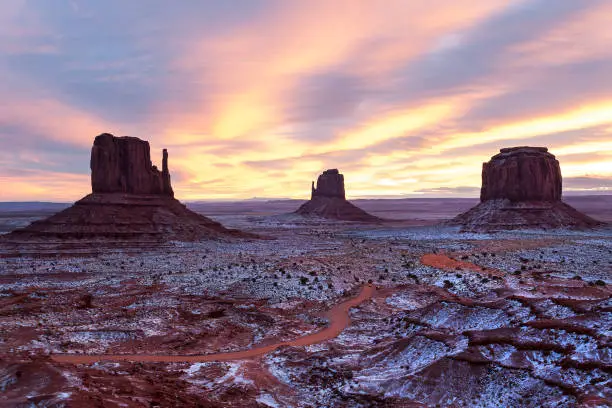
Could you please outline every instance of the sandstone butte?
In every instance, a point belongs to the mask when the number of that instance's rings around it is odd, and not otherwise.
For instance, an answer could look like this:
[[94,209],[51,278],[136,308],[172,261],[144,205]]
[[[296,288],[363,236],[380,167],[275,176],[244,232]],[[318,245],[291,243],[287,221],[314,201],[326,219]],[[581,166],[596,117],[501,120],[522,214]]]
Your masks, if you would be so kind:
[[591,228],[602,224],[562,202],[562,176],[559,162],[553,154],[549,153],[547,147],[534,147],[522,146],[501,149],[499,153],[483,164],[480,204],[451,220],[451,224],[461,225],[463,231],[490,231],[529,228],[543,229],[562,228]]
[[164,148],[161,172],[151,161],[149,143],[136,137],[118,137],[105,133],[96,137],[93,144],[90,161],[92,193],[79,200],[72,206],[46,219],[35,222],[25,228],[16,230],[3,237],[3,241],[16,243],[55,240],[65,240],[106,243],[137,242],[141,244],[174,240],[189,241],[230,236],[239,237],[256,237],[250,234],[226,228],[219,223],[192,211],[174,198],[168,165],[168,153]]
[[140,195],[161,195],[173,197],[174,193],[171,186],[168,164],[168,153],[166,149],[163,150],[162,168],[161,172],[151,163],[149,143],[132,136],[118,137],[105,133],[96,137],[93,144],[90,161],[92,192],[101,194],[108,193],[120,193]]
[[346,200],[344,177],[337,169],[330,169],[324,171],[318,178],[316,184],[312,181],[311,194],[311,199],[299,207],[295,213],[305,216],[314,216],[344,221],[371,222],[379,222],[383,220],[368,213]]

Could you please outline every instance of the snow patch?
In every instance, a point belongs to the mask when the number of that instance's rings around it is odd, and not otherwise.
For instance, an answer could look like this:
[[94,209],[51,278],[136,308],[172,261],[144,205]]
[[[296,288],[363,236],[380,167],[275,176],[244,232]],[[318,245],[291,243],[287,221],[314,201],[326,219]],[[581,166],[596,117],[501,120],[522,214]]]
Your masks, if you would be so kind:
[[262,393],[257,397],[256,401],[259,403],[272,408],[279,408],[281,407],[274,397],[271,395],[266,393]]

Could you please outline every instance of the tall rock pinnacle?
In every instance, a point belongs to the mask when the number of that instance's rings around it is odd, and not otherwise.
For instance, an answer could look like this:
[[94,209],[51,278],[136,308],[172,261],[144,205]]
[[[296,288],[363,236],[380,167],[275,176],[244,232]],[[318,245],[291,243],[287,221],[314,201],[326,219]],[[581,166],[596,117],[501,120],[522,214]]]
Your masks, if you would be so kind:
[[163,194],[171,196],[174,196],[174,193],[172,189],[169,170],[168,165],[168,154],[167,149],[163,149],[162,168],[162,178]]

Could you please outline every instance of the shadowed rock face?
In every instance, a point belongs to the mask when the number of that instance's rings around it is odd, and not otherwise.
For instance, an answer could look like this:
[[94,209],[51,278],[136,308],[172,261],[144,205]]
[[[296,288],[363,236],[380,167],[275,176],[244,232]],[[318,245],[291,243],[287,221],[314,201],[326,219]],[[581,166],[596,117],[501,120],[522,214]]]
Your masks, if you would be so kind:
[[481,201],[500,199],[507,199],[514,202],[527,201],[561,201],[562,181],[560,166],[554,155],[548,153],[548,149],[544,147],[515,147],[503,149],[488,162],[483,164],[482,175]]
[[316,188],[314,182],[312,183],[311,194],[311,200],[303,204],[295,213],[308,216],[314,216],[345,221],[378,222],[382,220],[366,212],[346,200],[345,196],[344,177],[337,169],[330,169],[323,172],[317,179]]
[[339,173],[338,169],[330,169],[325,171],[318,177],[316,187],[316,189],[313,181],[311,199],[315,197],[331,197],[339,198],[344,200],[345,198],[344,175]]
[[168,154],[166,150],[163,151],[163,163],[161,172],[151,163],[149,143],[133,136],[115,137],[107,132],[96,137],[92,148],[90,166],[91,170],[92,192],[99,193],[155,194],[173,196],[168,167]]
[[601,223],[581,213],[572,207],[561,201],[562,191],[562,177],[559,163],[546,147],[530,147],[522,146],[501,149],[499,154],[493,156],[489,162],[483,164],[482,176],[481,203],[475,207],[451,220],[451,224],[461,225],[465,231],[490,231],[529,228],[547,229],[552,228],[587,228],[601,225]]

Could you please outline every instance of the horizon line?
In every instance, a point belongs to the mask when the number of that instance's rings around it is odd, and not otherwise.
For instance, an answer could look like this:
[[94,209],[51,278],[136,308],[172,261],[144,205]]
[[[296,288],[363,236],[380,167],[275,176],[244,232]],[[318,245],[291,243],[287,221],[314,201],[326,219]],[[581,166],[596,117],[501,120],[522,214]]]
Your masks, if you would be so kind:
[[[365,196],[347,197],[347,200],[404,200],[425,199],[438,200],[461,199],[471,199],[478,200],[480,196],[474,195],[449,195],[439,196],[424,194],[398,195],[379,195]],[[187,203],[214,202],[230,202],[269,201],[308,201],[310,198],[274,197],[252,197],[250,198],[221,198],[181,199],[180,201]],[[612,196],[612,190],[598,191],[573,191],[563,194],[563,197]],[[69,204],[79,200],[54,201],[34,200],[8,200],[6,201],[0,201],[0,204],[38,203],[59,204]]]

